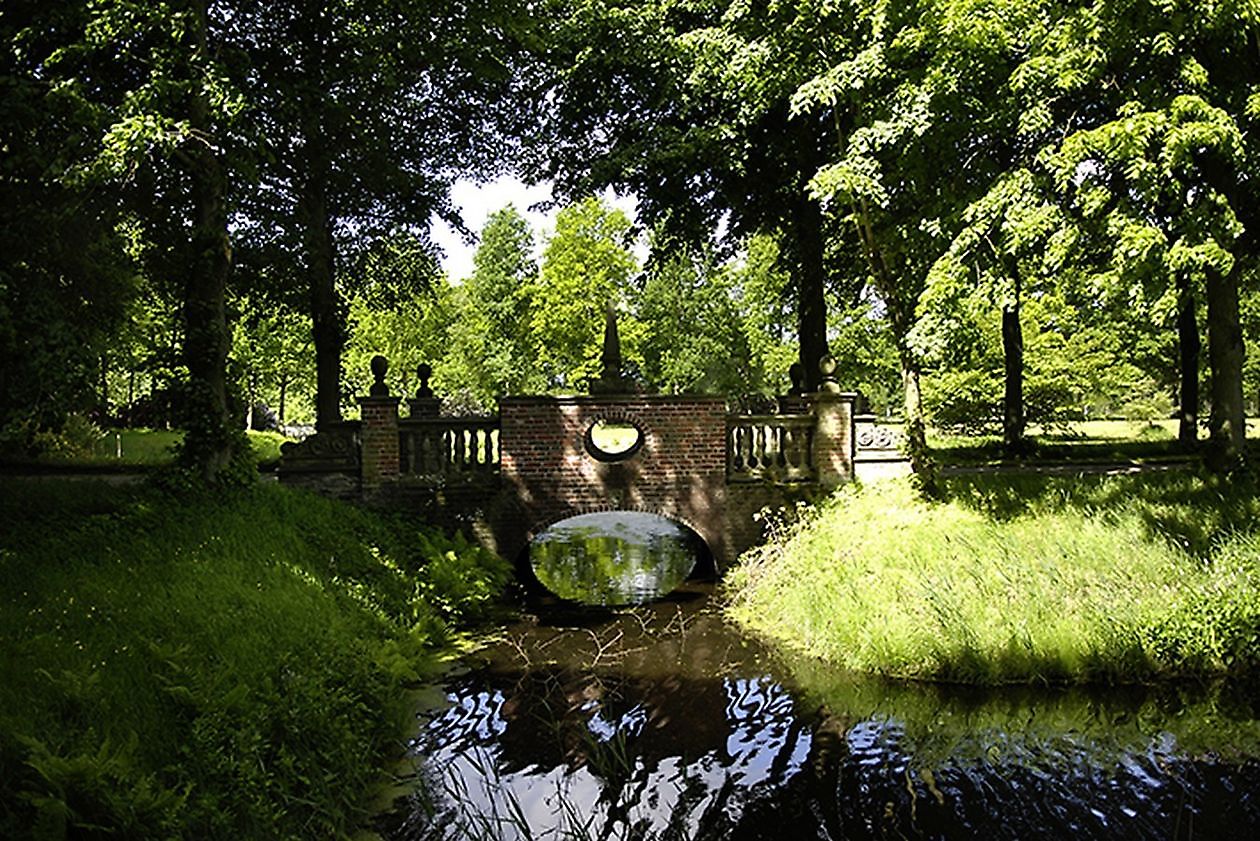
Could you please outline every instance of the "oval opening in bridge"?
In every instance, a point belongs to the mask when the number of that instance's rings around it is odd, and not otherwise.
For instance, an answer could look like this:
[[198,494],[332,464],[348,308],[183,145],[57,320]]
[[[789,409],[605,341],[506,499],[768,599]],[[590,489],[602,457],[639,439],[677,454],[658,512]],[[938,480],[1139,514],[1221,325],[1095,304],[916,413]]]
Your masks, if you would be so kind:
[[635,425],[627,421],[600,419],[589,427],[585,436],[586,449],[594,457],[603,461],[617,461],[630,458],[640,449],[644,440],[643,432]]
[[691,530],[661,516],[638,512],[615,511],[581,515],[561,521],[539,534],[529,547],[530,562],[538,579],[546,588],[560,597],[585,604],[607,606],[645,603],[674,591],[687,579],[705,548],[703,541]]

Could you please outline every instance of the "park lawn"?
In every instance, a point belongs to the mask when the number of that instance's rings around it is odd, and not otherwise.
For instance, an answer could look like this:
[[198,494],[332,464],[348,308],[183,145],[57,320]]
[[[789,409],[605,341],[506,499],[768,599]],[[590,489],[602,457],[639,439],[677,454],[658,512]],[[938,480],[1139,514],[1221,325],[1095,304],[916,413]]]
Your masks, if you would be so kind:
[[361,822],[368,792],[404,737],[406,687],[430,667],[457,627],[486,613],[509,577],[507,565],[482,550],[409,524],[273,484],[210,497],[178,498],[143,486],[122,488],[98,482],[0,481],[0,715],[0,837],[247,838],[344,838]]
[[923,501],[905,479],[843,489],[796,525],[784,528],[766,547],[750,552],[727,580],[728,612],[738,623],[784,647],[844,669],[898,678],[982,684],[1023,683],[1125,683],[1177,678],[1260,677],[1260,502],[1255,489],[1183,472],[1118,477],[972,476],[949,479],[944,501]]
[[[1172,419],[1130,420],[1109,419],[1105,420],[1075,421],[1060,427],[1044,428],[1034,424],[1029,427],[1027,433],[1030,449],[1022,461],[1075,462],[1079,463],[1128,461],[1149,462],[1184,460],[1187,456],[1177,441],[1178,422]],[[1002,462],[1007,459],[1000,434],[966,435],[930,429],[927,442],[937,459],[947,464],[981,464]],[[1260,438],[1260,420],[1248,420],[1248,438]],[[1200,431],[1200,441],[1206,440],[1206,431]]]
[[[86,468],[91,469],[160,467],[174,463],[174,446],[182,441],[184,433],[180,430],[134,428],[105,430],[101,436],[76,448],[44,453],[33,460],[31,464],[64,468]],[[280,459],[280,445],[289,440],[277,432],[261,432],[250,430],[247,434],[257,460],[262,465],[273,464]]]

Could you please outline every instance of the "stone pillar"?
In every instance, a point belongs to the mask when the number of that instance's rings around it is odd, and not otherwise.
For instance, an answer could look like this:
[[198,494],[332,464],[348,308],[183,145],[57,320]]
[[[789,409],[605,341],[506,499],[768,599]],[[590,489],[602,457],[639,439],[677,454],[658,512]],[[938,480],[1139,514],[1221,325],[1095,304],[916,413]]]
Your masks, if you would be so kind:
[[854,479],[853,412],[856,394],[841,392],[835,377],[836,362],[829,355],[821,360],[822,381],[818,392],[806,396],[806,400],[815,418],[815,426],[812,454],[820,485],[827,491]]
[[827,491],[853,479],[853,407],[855,395],[851,393],[829,393],[821,392],[808,395],[806,399],[815,418],[815,426],[812,453],[820,485]]
[[375,380],[368,397],[360,398],[361,416],[361,483],[365,495],[370,495],[380,489],[382,485],[396,481],[400,474],[400,453],[398,416],[399,398],[390,396],[384,378],[387,368],[387,360],[379,355],[372,358],[372,370]]

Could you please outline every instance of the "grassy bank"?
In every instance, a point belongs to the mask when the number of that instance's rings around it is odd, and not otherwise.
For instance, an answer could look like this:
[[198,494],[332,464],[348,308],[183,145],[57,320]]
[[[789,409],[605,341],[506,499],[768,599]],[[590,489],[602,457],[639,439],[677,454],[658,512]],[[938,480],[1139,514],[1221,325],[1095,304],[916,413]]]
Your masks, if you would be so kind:
[[505,565],[481,551],[348,506],[271,485],[220,499],[174,500],[142,488],[11,480],[0,486],[0,743],[0,837],[223,838],[335,838],[354,830],[365,793],[403,733],[403,686],[418,675],[454,626],[484,611],[507,578]]
[[[73,433],[61,436],[42,436],[41,451],[35,456],[20,452],[7,452],[0,448],[3,463],[18,467],[42,467],[99,470],[161,467],[172,464],[175,459],[174,448],[184,439],[182,430],[170,430],[141,428],[100,430],[81,421],[76,423]],[[248,430],[247,434],[256,460],[262,465],[274,464],[280,459],[280,447],[287,439],[279,433]]]
[[1097,478],[981,476],[952,479],[946,501],[929,503],[917,498],[906,482],[847,488],[763,548],[747,556],[729,580],[730,614],[743,625],[786,646],[844,668],[896,677],[987,684],[1019,682],[1137,682],[1172,677],[1254,676],[1260,673],[1260,538],[1256,533],[1260,504],[1254,489],[1214,483],[1185,473]]

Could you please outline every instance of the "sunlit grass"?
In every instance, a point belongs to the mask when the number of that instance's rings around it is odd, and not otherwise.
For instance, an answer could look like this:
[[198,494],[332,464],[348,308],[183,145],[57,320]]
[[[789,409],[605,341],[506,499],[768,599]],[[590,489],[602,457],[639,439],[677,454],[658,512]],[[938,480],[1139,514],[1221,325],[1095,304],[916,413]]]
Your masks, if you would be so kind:
[[[79,442],[79,446],[41,454],[33,459],[23,459],[33,464],[61,467],[110,468],[157,467],[173,463],[175,456],[174,447],[182,441],[184,432],[177,430],[133,428],[104,430],[95,440]],[[279,433],[249,430],[247,434],[257,460],[261,464],[275,463],[280,457],[280,447],[287,439]]]
[[1131,682],[1167,677],[1254,674],[1260,665],[1260,554],[1253,530],[1260,507],[1252,493],[1186,476],[1011,479],[993,476],[954,480],[948,502],[923,502],[904,481],[843,490],[806,521],[745,558],[730,579],[730,612],[738,621],[788,647],[848,669],[899,677],[975,683],[1034,682]]
[[[1053,461],[1094,462],[1184,460],[1187,454],[1177,441],[1178,422],[1172,419],[1118,420],[1075,421],[1062,425],[1044,427],[1034,424],[1027,429],[1028,450],[1023,455],[1023,459]],[[946,463],[982,463],[1006,459],[1001,435],[964,435],[929,429],[928,444],[938,458]],[[1248,438],[1260,437],[1260,420],[1252,419],[1247,422]],[[1200,430],[1200,442],[1206,441],[1206,430]]]

